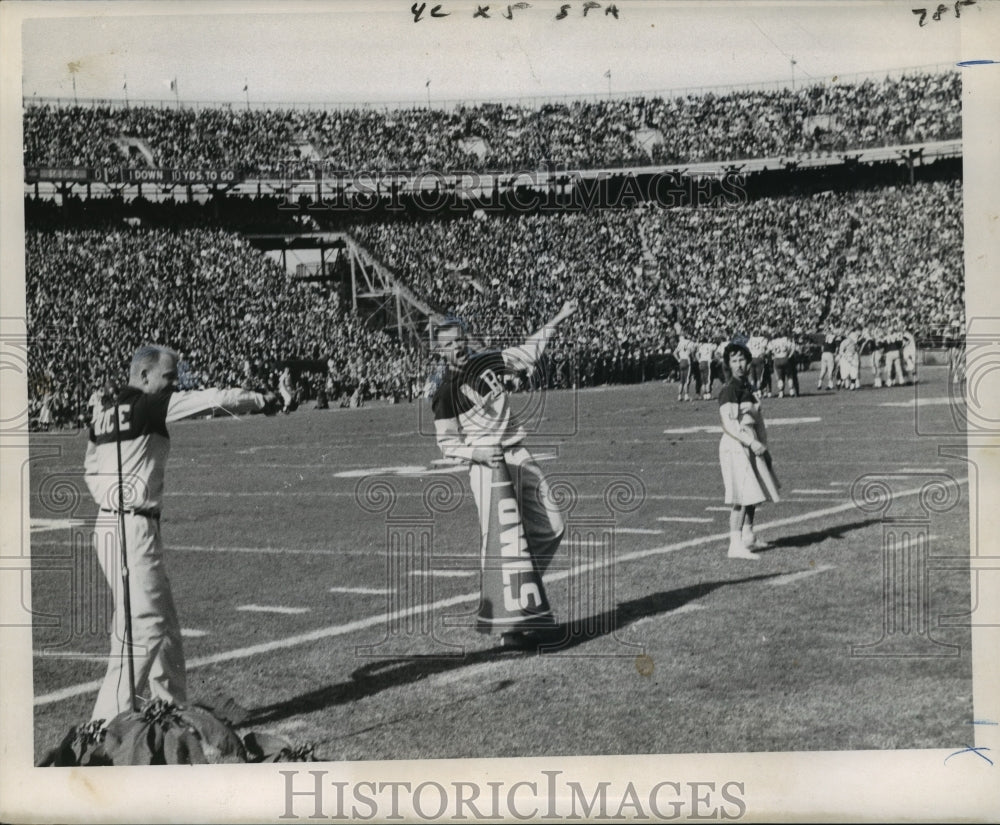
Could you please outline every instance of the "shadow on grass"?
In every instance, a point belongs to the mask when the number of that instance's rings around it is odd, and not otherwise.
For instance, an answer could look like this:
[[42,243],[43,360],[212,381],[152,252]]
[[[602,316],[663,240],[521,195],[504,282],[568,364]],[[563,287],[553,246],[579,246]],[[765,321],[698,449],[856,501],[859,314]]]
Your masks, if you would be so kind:
[[783,548],[794,548],[805,547],[829,539],[842,539],[848,534],[882,522],[881,518],[869,518],[854,522],[787,536],[781,536],[774,538],[767,537],[769,547],[763,552]]
[[[517,651],[496,647],[452,657],[436,655],[417,655],[373,661],[353,671],[348,681],[328,686],[251,710],[245,725],[269,723],[370,697],[387,689],[416,682],[432,676],[483,663],[540,654],[554,655],[616,632],[643,618],[670,613],[722,587],[764,581],[799,571],[783,571],[697,584],[673,590],[659,592],[621,603],[613,609],[575,621],[558,624],[546,634],[546,641],[537,649]],[[854,531],[879,523],[881,519],[871,518],[846,524],[772,539],[768,550],[803,547],[828,539],[839,539]]]
[[547,633],[545,643],[537,650],[510,650],[498,647],[475,651],[456,657],[426,656],[418,655],[374,661],[353,671],[349,681],[327,686],[275,703],[253,709],[241,726],[265,724],[366,698],[387,689],[416,682],[432,676],[487,662],[509,660],[540,654],[551,655],[610,634],[646,617],[669,613],[722,587],[766,580],[788,574],[784,571],[735,579],[702,583],[674,590],[660,592],[622,603],[614,609],[573,622],[558,624]]

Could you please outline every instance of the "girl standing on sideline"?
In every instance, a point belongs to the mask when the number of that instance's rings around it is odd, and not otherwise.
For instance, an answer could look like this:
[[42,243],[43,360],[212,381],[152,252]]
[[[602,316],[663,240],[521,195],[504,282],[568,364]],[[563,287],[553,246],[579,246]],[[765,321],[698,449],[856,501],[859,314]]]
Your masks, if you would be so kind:
[[753,549],[765,546],[757,542],[753,529],[756,506],[766,501],[779,501],[777,481],[772,472],[766,430],[759,400],[753,392],[747,379],[747,372],[751,359],[750,351],[741,344],[729,343],[724,350],[723,363],[731,378],[719,394],[720,414],[723,432],[719,447],[719,456],[725,491],[725,503],[731,505],[729,558],[760,559]]

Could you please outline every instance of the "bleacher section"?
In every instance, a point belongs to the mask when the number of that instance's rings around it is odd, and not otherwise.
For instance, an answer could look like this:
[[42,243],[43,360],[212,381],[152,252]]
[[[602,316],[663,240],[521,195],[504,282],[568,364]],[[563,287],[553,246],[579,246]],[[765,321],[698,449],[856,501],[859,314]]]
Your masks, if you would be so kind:
[[[166,343],[181,352],[186,385],[234,384],[275,387],[278,364],[295,362],[308,395],[323,387],[336,396],[410,397],[427,368],[426,355],[344,308],[335,291],[291,277],[233,230],[255,233],[345,232],[364,250],[384,283],[401,284],[412,305],[461,315],[492,344],[533,329],[569,295],[582,305],[552,347],[548,379],[557,384],[642,380],[659,375],[678,332],[716,341],[757,332],[807,336],[821,331],[884,327],[924,337],[964,323],[960,146],[960,81],[958,72],[916,73],[893,80],[819,84],[793,91],[751,91],[524,106],[484,103],[444,110],[170,108],[29,105],[25,110],[25,166],[61,168],[66,180],[60,199],[26,198],[29,385],[32,412],[50,392],[57,421],[78,422],[90,393],[108,381],[121,381],[130,350],[146,340]],[[600,199],[581,207],[428,210],[412,200],[401,206],[350,201],[336,210],[291,201],[292,191],[262,190],[259,179],[323,164],[353,170],[420,169],[537,169],[544,159],[559,160],[581,181],[592,181],[595,167],[625,166],[628,171],[602,191],[615,193],[613,209]],[[700,196],[674,203],[617,198],[629,177],[664,163],[705,164],[755,169],[746,190],[734,182],[679,178],[677,184]],[[170,200],[90,198],[89,178],[123,168]],[[245,198],[206,193],[199,203],[182,196],[184,177],[244,184]],[[952,158],[938,168],[915,165],[914,159],[946,141]],[[838,168],[792,169],[831,152],[843,152]],[[545,195],[566,184],[553,171]],[[785,166],[763,168],[783,156]]]
[[[943,73],[918,72],[895,79],[854,83],[821,83],[794,90],[651,96],[541,106],[481,103],[444,110],[421,108],[387,111],[361,107],[350,109],[270,109],[157,107],[57,106],[29,102],[25,110],[25,166],[168,168],[233,168],[248,176],[278,176],[319,160],[334,170],[432,169],[447,173],[457,170],[509,171],[535,168],[545,158],[578,169],[737,160],[937,142],[961,136],[960,75],[954,71]],[[152,164],[143,153],[124,153],[117,142],[134,138],[145,142],[152,152]]]

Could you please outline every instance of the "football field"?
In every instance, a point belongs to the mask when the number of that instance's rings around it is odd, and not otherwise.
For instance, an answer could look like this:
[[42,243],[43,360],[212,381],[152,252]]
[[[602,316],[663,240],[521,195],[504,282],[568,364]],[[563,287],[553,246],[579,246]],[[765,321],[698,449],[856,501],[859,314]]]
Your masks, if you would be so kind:
[[[564,641],[539,654],[507,651],[474,628],[479,595],[479,528],[465,472],[439,463],[427,402],[325,410],[305,408],[286,416],[221,417],[173,424],[162,525],[168,567],[183,628],[192,701],[231,697],[250,714],[240,729],[274,731],[296,742],[311,741],[323,760],[348,760],[948,747],[966,742],[973,717],[969,620],[969,476],[954,418],[961,410],[943,367],[926,367],[918,387],[814,393],[815,371],[802,374],[803,397],[765,400],[764,414],[784,500],[758,510],[758,536],[772,544],[759,561],[728,560],[728,509],[722,501],[717,401],[677,402],[675,384],[652,383],[518,396],[539,424],[531,445],[565,509],[567,537],[545,580]],[[30,463],[35,755],[54,745],[72,724],[87,721],[105,665],[110,598],[88,539],[95,509],[81,478],[85,433],[34,433]]]

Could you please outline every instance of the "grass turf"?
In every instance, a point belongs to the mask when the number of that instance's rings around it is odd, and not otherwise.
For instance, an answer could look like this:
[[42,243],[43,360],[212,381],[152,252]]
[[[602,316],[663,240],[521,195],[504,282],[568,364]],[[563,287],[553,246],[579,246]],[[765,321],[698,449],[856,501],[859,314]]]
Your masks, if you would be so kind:
[[[549,478],[571,486],[578,498],[567,518],[570,536],[550,574],[547,593],[566,633],[566,644],[540,655],[507,652],[469,626],[478,595],[478,525],[464,473],[429,468],[437,456],[425,404],[322,411],[303,409],[289,416],[175,423],[162,526],[174,591],[185,630],[191,699],[230,695],[251,712],[245,727],[317,742],[319,757],[330,760],[945,747],[965,740],[973,714],[969,631],[960,618],[938,627],[939,618],[969,611],[967,485],[954,507],[922,517],[917,495],[899,499],[893,512],[923,518],[931,535],[926,607],[932,643],[916,656],[859,656],[856,647],[879,640],[887,607],[883,591],[883,543],[895,528],[851,503],[850,486],[865,473],[898,473],[897,489],[919,487],[929,470],[965,478],[967,465],[939,457],[938,448],[962,439],[917,434],[954,428],[945,370],[928,368],[919,387],[832,393],[766,401],[765,414],[785,500],[759,510],[760,537],[774,543],[758,563],[725,558],[728,518],[722,507],[718,464],[715,401],[677,403],[675,387],[658,383],[545,394],[536,451]],[[71,724],[87,719],[96,688],[55,700],[56,692],[101,679],[107,642],[108,594],[92,552],[83,546],[93,514],[81,477],[85,435],[56,432],[32,436],[31,518],[79,519],[85,524],[31,533],[36,756],[55,743]],[[431,532],[437,575],[390,578],[386,537],[399,529]],[[617,562],[598,574],[569,574],[565,562],[581,547],[572,536],[610,534]],[[437,638],[419,632],[427,620],[409,619],[410,633],[387,638],[387,587],[404,593],[406,606],[454,601],[428,614]],[[374,472],[386,480],[396,496],[390,514],[358,503]],[[455,511],[429,515],[423,494],[437,481],[463,493]],[[643,491],[631,509],[614,512],[604,503],[608,485],[626,478]],[[298,613],[246,612],[245,605],[306,609]],[[914,653],[912,625],[895,652]]]

